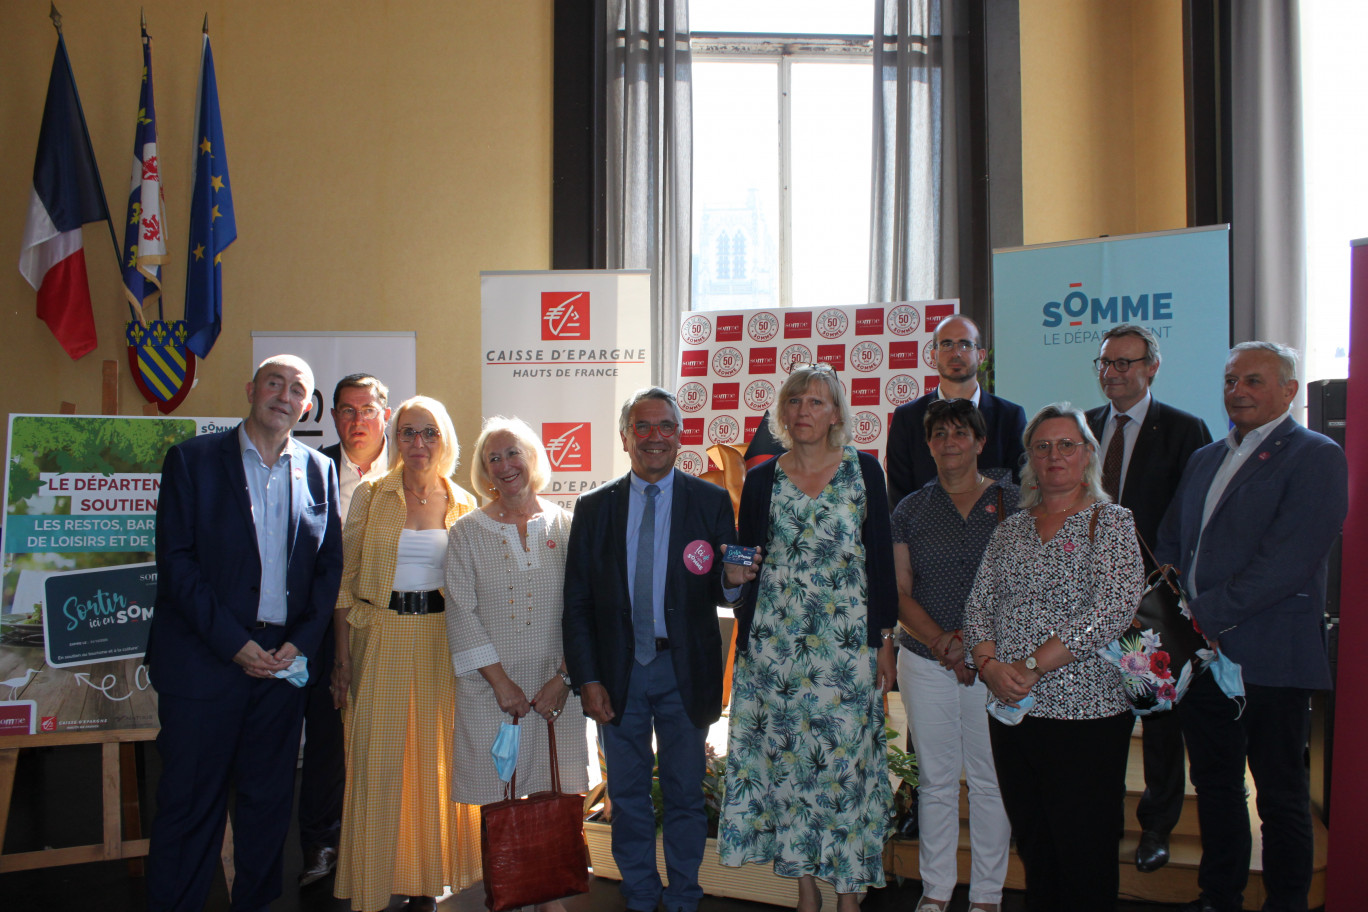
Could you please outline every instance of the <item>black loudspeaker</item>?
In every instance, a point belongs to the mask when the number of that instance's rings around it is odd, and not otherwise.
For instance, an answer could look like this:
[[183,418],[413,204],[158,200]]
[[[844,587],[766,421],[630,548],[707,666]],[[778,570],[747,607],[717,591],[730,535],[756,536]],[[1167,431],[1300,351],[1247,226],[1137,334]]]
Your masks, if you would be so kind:
[[[1312,721],[1309,745],[1310,779],[1313,806],[1324,822],[1329,823],[1331,800],[1331,774],[1334,733],[1335,691],[1315,692],[1312,701]],[[1344,448],[1347,405],[1347,381],[1343,379],[1313,381],[1307,384],[1307,427],[1330,438]],[[1327,618],[1327,648],[1332,681],[1337,671],[1338,626],[1340,609],[1342,539],[1338,536],[1329,553],[1325,610]]]
[[[1340,446],[1344,448],[1347,404],[1347,380],[1342,379],[1311,381],[1307,386],[1308,428],[1330,437]],[[1330,618],[1338,621],[1340,609],[1341,540],[1338,536],[1329,553],[1326,600],[1326,614]]]
[[1343,449],[1345,442],[1345,425],[1347,406],[1347,379],[1332,379],[1308,382],[1306,393],[1308,414],[1307,427],[1334,439]]

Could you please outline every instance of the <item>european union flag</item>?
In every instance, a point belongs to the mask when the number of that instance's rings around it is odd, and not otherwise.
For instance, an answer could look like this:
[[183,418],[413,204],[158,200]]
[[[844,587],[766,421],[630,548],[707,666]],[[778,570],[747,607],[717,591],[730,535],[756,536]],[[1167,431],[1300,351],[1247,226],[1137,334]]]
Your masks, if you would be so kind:
[[211,47],[206,29],[204,33],[196,131],[196,165],[190,222],[185,318],[190,333],[186,346],[201,358],[206,357],[220,333],[222,317],[222,284],[221,253],[237,239],[236,228]]

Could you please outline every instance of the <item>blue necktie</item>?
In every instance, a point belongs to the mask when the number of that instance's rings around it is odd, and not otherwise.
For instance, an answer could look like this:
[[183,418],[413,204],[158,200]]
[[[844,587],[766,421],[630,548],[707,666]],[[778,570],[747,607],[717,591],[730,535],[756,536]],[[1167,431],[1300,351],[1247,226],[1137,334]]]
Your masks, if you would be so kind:
[[656,659],[656,650],[653,599],[653,573],[655,538],[655,499],[659,493],[658,485],[650,484],[645,489],[646,499],[641,522],[635,559],[633,591],[633,622],[635,638],[635,658],[638,663],[645,665]]

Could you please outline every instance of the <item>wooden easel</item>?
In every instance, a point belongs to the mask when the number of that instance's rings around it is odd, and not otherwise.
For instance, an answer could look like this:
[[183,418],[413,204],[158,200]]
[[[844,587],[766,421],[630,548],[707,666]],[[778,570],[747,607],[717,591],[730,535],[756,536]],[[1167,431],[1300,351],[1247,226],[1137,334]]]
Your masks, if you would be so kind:
[[21,748],[94,744],[102,745],[102,802],[103,842],[96,844],[0,855],[0,872],[13,871],[99,861],[130,859],[130,874],[142,874],[141,857],[147,855],[149,839],[139,837],[141,829],[134,757],[134,743],[156,739],[156,729],[126,729],[105,731],[48,733],[0,736],[0,843],[2,847],[7,826],[18,754]]

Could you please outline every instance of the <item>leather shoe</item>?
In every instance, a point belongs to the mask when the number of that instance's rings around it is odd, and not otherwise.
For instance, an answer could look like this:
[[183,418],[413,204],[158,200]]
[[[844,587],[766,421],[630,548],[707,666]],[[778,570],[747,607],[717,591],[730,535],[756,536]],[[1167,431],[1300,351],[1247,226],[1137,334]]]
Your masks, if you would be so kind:
[[1135,859],[1135,866],[1140,872],[1147,873],[1156,871],[1167,863],[1170,857],[1168,836],[1152,831],[1143,831],[1136,850]]
[[1178,912],[1218,912],[1216,906],[1203,896],[1198,899],[1178,907]]
[[311,848],[305,852],[303,868],[299,876],[298,883],[300,887],[307,886],[322,879],[334,870],[337,862],[337,852],[336,848],[325,846]]
[[427,896],[409,896],[405,908],[406,912],[435,912],[436,908],[436,901],[435,897]]

